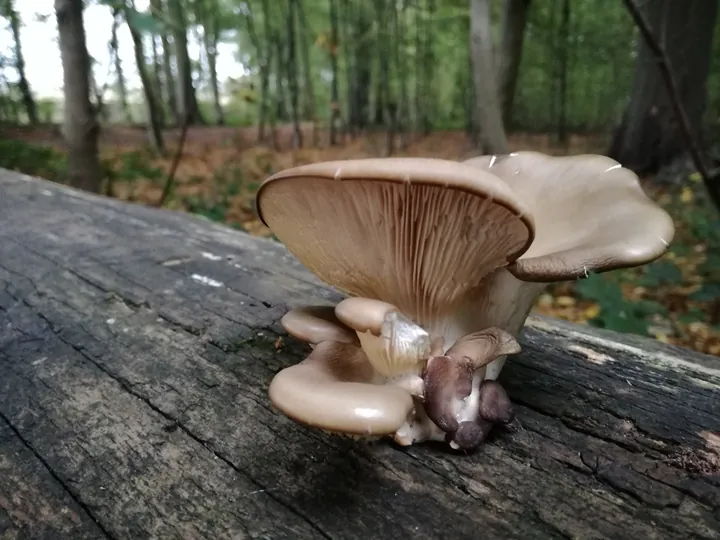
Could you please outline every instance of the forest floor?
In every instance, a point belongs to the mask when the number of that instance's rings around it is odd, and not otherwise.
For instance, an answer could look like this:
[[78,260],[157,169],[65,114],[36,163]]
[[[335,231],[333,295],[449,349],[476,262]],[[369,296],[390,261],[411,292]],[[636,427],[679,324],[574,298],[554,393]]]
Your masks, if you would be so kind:
[[[709,205],[697,175],[690,175],[670,185],[658,186],[651,178],[643,179],[643,185],[650,196],[669,211],[675,221],[677,233],[670,250],[663,258],[645,267],[596,275],[587,280],[552,285],[537,301],[534,311],[567,320],[650,336],[662,341],[720,356],[720,222],[717,211]],[[295,165],[326,160],[387,155],[387,135],[383,132],[374,132],[330,147],[326,130],[313,134],[312,125],[303,125],[304,148],[292,150],[292,130],[289,125],[278,128],[268,144],[257,145],[257,128],[191,127],[188,131],[182,157],[176,172],[174,186],[166,207],[196,213],[259,236],[271,236],[270,231],[258,220],[254,207],[254,195],[259,184],[272,173]],[[112,195],[121,199],[144,204],[154,204],[158,201],[177,146],[180,130],[167,130],[165,136],[167,158],[155,159],[148,149],[144,128],[104,126],[100,142],[102,159],[112,175]],[[26,127],[2,129],[1,139],[15,147],[1,151],[0,156],[0,166],[61,181],[65,155],[59,128],[50,126],[31,129]],[[413,134],[402,149],[398,135],[394,155],[464,159],[478,154],[463,131],[437,131],[425,137]],[[521,133],[510,136],[511,150],[534,150],[556,155],[605,152],[608,142],[607,135],[573,135],[566,145],[558,145],[550,135]]]

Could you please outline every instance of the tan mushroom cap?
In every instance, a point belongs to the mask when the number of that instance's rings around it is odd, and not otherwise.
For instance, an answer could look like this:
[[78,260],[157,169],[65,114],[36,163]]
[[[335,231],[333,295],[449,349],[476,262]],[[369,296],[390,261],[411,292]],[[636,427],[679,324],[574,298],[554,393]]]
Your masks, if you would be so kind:
[[398,308],[393,305],[383,301],[365,298],[351,297],[343,300],[336,305],[335,310],[335,314],[340,322],[358,332],[369,332],[375,336],[380,336],[385,316],[388,312],[398,311]]
[[286,415],[298,422],[325,430],[358,435],[379,436],[392,434],[402,426],[413,407],[412,396],[405,390],[396,386],[371,384],[367,382],[372,376],[372,370],[361,348],[349,344],[326,341],[318,344],[305,361],[284,369],[273,378],[269,388],[269,394],[272,404]]
[[280,321],[283,327],[289,334],[298,339],[312,344],[316,344],[325,341],[336,341],[347,343],[360,344],[356,333],[342,324],[335,314],[335,306],[304,306],[292,309],[285,314]]
[[280,172],[266,180],[257,192],[258,215],[285,246],[311,271],[326,282],[352,296],[382,299],[397,306],[401,312],[422,323],[453,304],[478,285],[484,276],[496,268],[513,262],[529,248],[534,238],[533,218],[525,205],[502,180],[475,167],[449,160],[421,158],[379,158],[329,162],[305,165]]
[[601,155],[550,156],[536,152],[525,151],[503,156],[483,156],[471,159],[464,163],[492,173],[502,179],[531,209],[535,220],[536,236],[532,246],[507,269],[523,281],[549,282],[587,277],[591,272],[597,273],[649,263],[663,255],[674,237],[675,229],[672,218],[645,194],[636,175],[616,161]]

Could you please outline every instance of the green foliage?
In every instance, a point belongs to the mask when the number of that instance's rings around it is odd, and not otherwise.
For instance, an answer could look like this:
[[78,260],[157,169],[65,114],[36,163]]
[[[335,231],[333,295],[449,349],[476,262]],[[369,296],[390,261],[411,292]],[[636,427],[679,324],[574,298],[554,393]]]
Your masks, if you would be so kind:
[[0,168],[10,169],[30,175],[42,177],[63,183],[66,174],[67,164],[65,155],[56,151],[51,147],[28,143],[18,140],[8,140],[0,139]]
[[648,318],[653,315],[667,313],[667,309],[662,304],[652,301],[647,301],[634,302],[626,300],[623,296],[619,282],[608,274],[599,274],[580,281],[574,287],[582,298],[596,302],[600,308],[600,313],[590,321],[593,325],[615,331],[647,335],[649,323]]
[[141,178],[147,179],[155,183],[163,181],[164,174],[161,169],[152,165],[150,161],[150,156],[145,152],[141,150],[135,150],[133,151],[125,152],[120,155],[118,160],[113,163],[111,167],[113,178],[116,180],[127,181],[131,182]]

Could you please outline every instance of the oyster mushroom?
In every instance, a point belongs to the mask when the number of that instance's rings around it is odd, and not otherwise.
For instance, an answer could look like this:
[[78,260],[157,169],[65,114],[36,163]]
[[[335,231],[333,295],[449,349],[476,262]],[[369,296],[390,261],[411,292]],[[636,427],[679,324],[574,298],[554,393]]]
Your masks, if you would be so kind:
[[[359,159],[306,165],[279,172],[265,181],[257,193],[258,215],[292,254],[313,273],[350,297],[336,305],[334,315],[342,331],[323,329],[322,337],[354,331],[361,346],[335,340],[317,343],[307,360],[280,372],[271,385],[271,398],[289,416],[304,423],[356,433],[358,429],[330,420],[320,409],[341,402],[343,411],[352,408],[338,397],[347,384],[362,384],[362,397],[370,403],[383,403],[385,417],[394,419],[373,433],[388,432],[395,425],[394,439],[404,445],[431,439],[448,441],[455,449],[477,448],[494,424],[507,422],[513,417],[510,402],[497,380],[507,355],[520,351],[516,339],[538,293],[551,281],[584,277],[591,273],[647,263],[663,255],[675,231],[668,215],[645,196],[634,174],[613,161],[596,155],[558,158],[528,152],[501,156],[485,156],[462,162],[422,158]],[[329,377],[327,365],[347,365],[340,376]],[[302,385],[290,384],[289,373],[301,374]],[[363,365],[361,378],[345,376],[346,370],[360,370]],[[312,381],[327,385],[318,390]],[[294,396],[291,404],[283,392]],[[311,343],[319,338],[302,338]]]

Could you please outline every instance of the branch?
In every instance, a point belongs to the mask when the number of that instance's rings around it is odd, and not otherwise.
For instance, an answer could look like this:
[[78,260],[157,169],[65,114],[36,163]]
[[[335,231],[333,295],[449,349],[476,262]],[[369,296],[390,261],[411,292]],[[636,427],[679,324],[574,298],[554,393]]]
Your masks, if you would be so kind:
[[669,60],[663,48],[655,37],[644,17],[633,0],[623,0],[625,5],[644,39],[646,44],[655,57],[668,92],[674,112],[681,126],[686,145],[690,153],[695,167],[702,177],[708,193],[716,208],[720,211],[720,185],[717,185],[718,173],[711,174],[703,160],[699,144],[692,132],[688,118],[682,104],[679,90],[671,69]]
[[162,207],[166,201],[172,188],[176,171],[183,153],[184,145],[190,121],[191,114],[186,113],[183,122],[182,129],[178,145],[170,170],[166,179],[162,194],[156,204],[157,207]]

